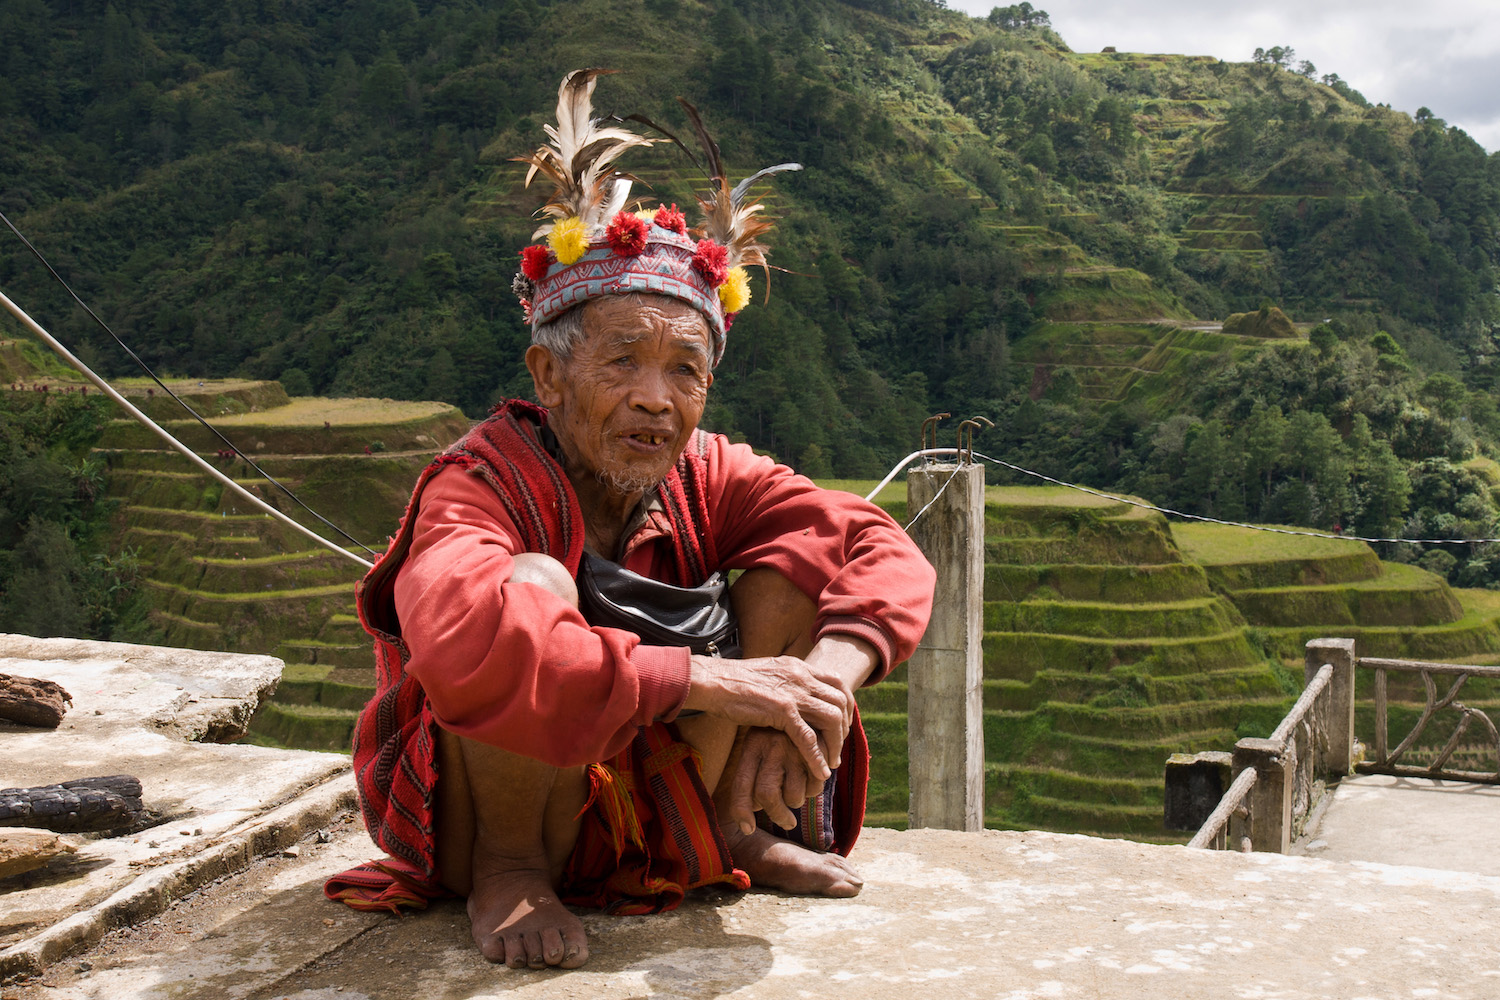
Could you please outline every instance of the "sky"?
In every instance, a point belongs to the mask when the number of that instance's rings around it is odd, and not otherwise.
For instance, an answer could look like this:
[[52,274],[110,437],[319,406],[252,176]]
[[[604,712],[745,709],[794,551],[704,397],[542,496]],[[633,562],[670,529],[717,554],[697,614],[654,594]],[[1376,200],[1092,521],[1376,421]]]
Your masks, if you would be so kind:
[[[1320,76],[1334,72],[1369,99],[1412,114],[1424,106],[1450,125],[1460,127],[1489,152],[1500,150],[1500,0],[1262,0],[1233,5],[1205,0],[1032,0],[1033,6],[1049,12],[1054,29],[1074,51],[1087,52],[1113,45],[1120,51],[1214,56],[1229,61],[1249,61],[1256,47],[1291,46],[1300,60],[1311,60]],[[982,17],[997,4],[990,0],[949,0],[949,6]]]

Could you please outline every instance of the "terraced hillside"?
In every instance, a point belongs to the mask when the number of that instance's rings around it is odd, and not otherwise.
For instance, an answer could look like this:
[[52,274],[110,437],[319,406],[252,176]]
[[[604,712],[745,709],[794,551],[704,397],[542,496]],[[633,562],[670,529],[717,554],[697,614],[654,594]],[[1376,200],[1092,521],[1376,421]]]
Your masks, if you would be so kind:
[[[987,826],[1040,827],[1157,839],[1161,837],[1161,767],[1167,755],[1178,750],[1231,744],[1238,736],[1270,730],[1286,709],[1291,691],[1263,655],[1248,641],[1244,620],[1229,601],[1212,591],[1204,569],[1184,560],[1163,517],[1130,505],[1055,488],[990,488],[988,492],[984,654]],[[871,799],[872,822],[904,825],[906,803],[905,680],[900,674],[860,695],[877,760]],[[900,516],[901,503],[888,504]]]
[[[1368,654],[1482,662],[1500,660],[1500,597],[1488,591],[1453,591],[1437,576],[1411,566],[1381,562],[1364,543],[1273,534],[1209,524],[1166,524],[1159,514],[1058,488],[989,488],[984,653],[987,826],[1029,827],[1172,840],[1161,828],[1161,772],[1169,752],[1230,748],[1240,736],[1269,734],[1301,686],[1303,643],[1314,636],[1354,636]],[[899,670],[890,681],[859,693],[875,756],[871,823],[904,826],[906,803],[906,686]],[[1423,696],[1419,681],[1392,682],[1391,732],[1419,716]],[[1467,704],[1500,707],[1500,691],[1483,686],[1466,691]],[[898,488],[889,488],[881,503],[899,517],[905,513]],[[1359,710],[1361,733],[1373,734],[1373,711],[1366,701]],[[1427,740],[1442,744],[1455,720],[1451,712],[1437,720],[1448,725]]]
[[[364,701],[372,681],[369,643],[354,614],[353,587],[363,569],[247,504],[231,491],[196,470],[137,423],[121,419],[107,428],[95,451],[108,462],[110,493],[121,502],[117,517],[120,543],[138,550],[154,607],[151,616],[166,643],[193,648],[272,653],[288,663],[284,684],[251,725],[258,738],[293,746],[346,749],[354,712]],[[378,552],[395,528],[418,469],[470,425],[461,412],[445,404],[349,399],[288,398],[275,382],[184,382],[173,387],[263,468],[339,527]],[[177,405],[131,382],[126,392],[174,433],[266,502],[331,535],[236,457],[214,457],[222,445],[194,421],[177,419]]]
[[[1367,546],[1360,542],[1271,534],[1218,525],[1175,524],[1172,532],[1186,556],[1203,565],[1213,586],[1227,595],[1251,624],[1258,639],[1300,677],[1304,642],[1320,636],[1355,638],[1360,655],[1467,663],[1500,663],[1500,595],[1493,591],[1452,589],[1442,578],[1413,566],[1379,561]],[[1388,677],[1390,744],[1399,742],[1422,714],[1426,694],[1418,676],[1393,674]],[[1459,741],[1452,766],[1492,772],[1500,762],[1480,725]],[[1459,725],[1460,713],[1452,708],[1440,711],[1414,748],[1419,760],[1430,760]],[[1366,743],[1374,739],[1373,673],[1361,671],[1357,677],[1356,732]],[[1462,690],[1461,702],[1500,720],[1500,683],[1470,680]],[[1436,695],[1446,694],[1447,681],[1441,681]]]
[[1275,656],[1299,663],[1307,639],[1329,635],[1358,639],[1360,651],[1367,655],[1445,660],[1500,655],[1500,625],[1496,621],[1493,597],[1486,591],[1453,590],[1442,578],[1414,566],[1380,561],[1364,542],[1282,535],[1220,525],[1174,524],[1172,533],[1186,556],[1204,567],[1210,583],[1237,607]]

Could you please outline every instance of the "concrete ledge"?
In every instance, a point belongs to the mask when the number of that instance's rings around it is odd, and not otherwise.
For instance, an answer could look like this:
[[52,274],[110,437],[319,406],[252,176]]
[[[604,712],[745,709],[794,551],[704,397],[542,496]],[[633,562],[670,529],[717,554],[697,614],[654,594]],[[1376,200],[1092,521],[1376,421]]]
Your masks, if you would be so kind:
[[72,694],[73,705],[57,731],[0,723],[0,787],[37,785],[123,772],[140,778],[149,825],[118,836],[90,834],[76,838],[78,852],[40,869],[0,879],[0,979],[36,974],[65,955],[97,943],[106,932],[156,916],[177,899],[215,879],[244,869],[259,855],[280,850],[354,803],[354,787],[347,756],[198,741],[219,734],[243,732],[242,724],[279,681],[282,665],[276,658],[75,640],[0,635],[0,672],[57,680]]
[[54,962],[98,943],[107,933],[145,921],[165,911],[174,901],[220,878],[241,872],[260,856],[286,849],[310,832],[325,826],[339,813],[354,808],[356,799],[353,775],[346,773],[299,796],[296,800],[221,837],[187,859],[147,871],[97,905],[73,915],[35,935],[0,952],[0,983],[22,976],[36,976]]
[[0,997],[10,1000],[397,1000],[429,996],[445,1000],[733,996],[742,1000],[922,1000],[1022,998],[1153,1000],[1220,996],[1288,1000],[1418,997],[1485,1000],[1500,994],[1500,946],[1492,931],[1500,878],[1412,868],[1262,854],[1245,855],[1042,833],[866,830],[854,857],[867,881],[862,895],[849,901],[756,894],[697,893],[675,912],[639,917],[584,916],[593,955],[577,972],[507,970],[483,962],[472,945],[463,903],[451,899],[402,918],[356,913],[321,897],[323,879],[371,855],[370,843],[350,816],[330,844],[305,843],[298,859],[265,858],[244,874],[182,900],[156,920],[107,939],[104,946]]

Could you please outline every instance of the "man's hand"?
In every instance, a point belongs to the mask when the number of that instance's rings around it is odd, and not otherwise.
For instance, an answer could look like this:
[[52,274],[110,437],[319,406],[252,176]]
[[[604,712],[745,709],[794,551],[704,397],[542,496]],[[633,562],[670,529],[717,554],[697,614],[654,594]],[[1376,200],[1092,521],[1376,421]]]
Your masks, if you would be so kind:
[[836,681],[831,683],[818,677],[803,660],[793,656],[728,659],[696,655],[690,656],[690,689],[683,708],[698,709],[743,726],[781,730],[793,744],[815,780],[824,781],[832,772],[823,746],[829,747],[835,763],[853,713],[852,694]]
[[865,641],[842,635],[830,635],[818,641],[804,661],[790,655],[735,660],[693,655],[690,659],[690,690],[684,708],[699,709],[744,726],[782,730],[805,762],[807,777],[822,783],[840,762],[842,747],[855,713],[854,691],[866,680],[879,661],[875,648]]
[[792,810],[800,807],[823,787],[823,783],[811,780],[802,759],[785,734],[772,729],[756,728],[747,731],[727,764],[733,775],[725,818],[737,824],[742,833],[749,834],[755,830],[754,812],[762,809],[779,828],[790,830],[797,824]]
[[[845,635],[831,634],[818,641],[808,655],[805,661],[810,672],[825,683],[838,688],[844,694],[846,710],[843,727],[843,736],[847,734],[853,723],[855,704],[855,692],[869,677],[879,662],[879,657],[874,647],[864,640]],[[837,767],[841,761],[842,737],[837,744],[828,744],[832,766]]]

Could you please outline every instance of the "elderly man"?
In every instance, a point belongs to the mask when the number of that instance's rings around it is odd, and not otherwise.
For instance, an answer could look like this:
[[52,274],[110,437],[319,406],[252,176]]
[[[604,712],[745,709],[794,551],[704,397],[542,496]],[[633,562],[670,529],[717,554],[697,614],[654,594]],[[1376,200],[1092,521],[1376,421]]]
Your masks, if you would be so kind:
[[[427,469],[391,547],[360,587],[360,616],[377,640],[379,691],[359,720],[354,754],[367,828],[392,857],[331,881],[328,894],[362,907],[418,903],[445,890],[467,897],[475,942],[486,958],[515,967],[578,966],[588,955],[583,926],[565,903],[638,914],[671,907],[697,885],[764,886],[801,894],[854,895],[862,882],[845,859],[862,820],[868,757],[853,694],[909,655],[925,626],[934,581],[931,568],[889,516],[849,494],[827,491],[743,446],[697,430],[732,316],[745,305],[741,266],[765,249],[730,227],[695,241],[675,207],[636,215],[566,190],[546,244],[526,248],[519,286],[534,329],[526,360],[540,405],[508,401]],[[739,657],[680,645],[592,619],[603,573],[616,603],[650,606],[659,580],[692,599],[714,605],[713,573],[744,569],[728,594],[738,625]],[[578,118],[577,96],[594,78],[571,74],[560,92],[558,162],[604,145]]]

